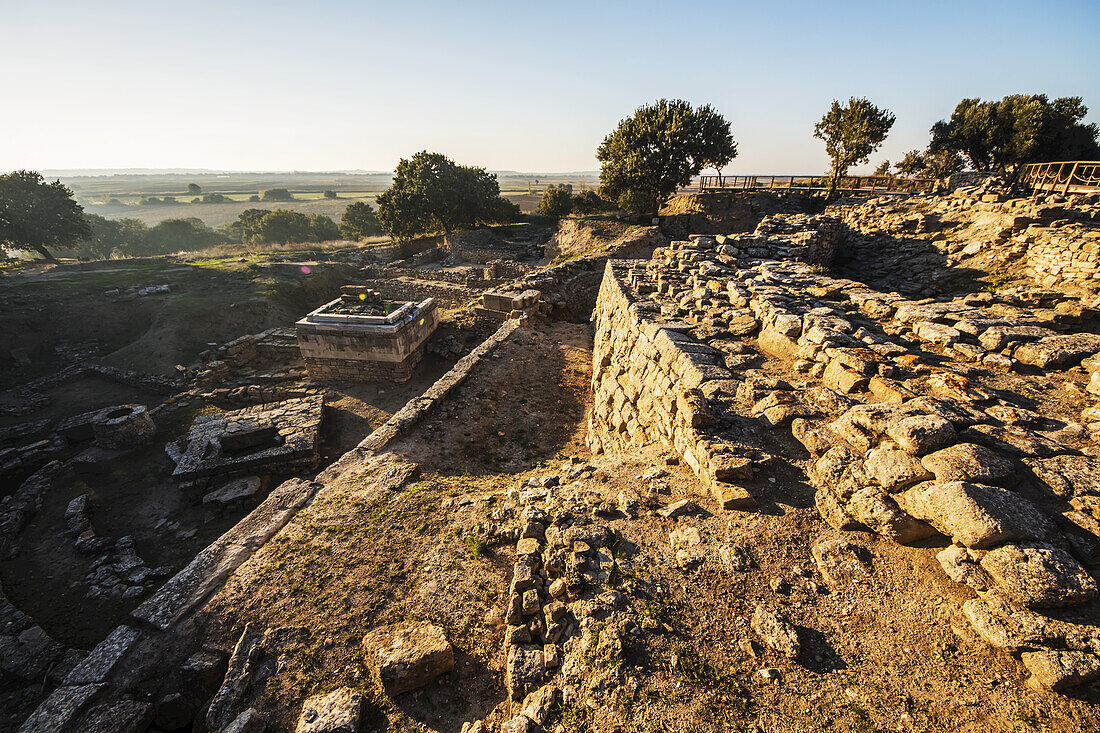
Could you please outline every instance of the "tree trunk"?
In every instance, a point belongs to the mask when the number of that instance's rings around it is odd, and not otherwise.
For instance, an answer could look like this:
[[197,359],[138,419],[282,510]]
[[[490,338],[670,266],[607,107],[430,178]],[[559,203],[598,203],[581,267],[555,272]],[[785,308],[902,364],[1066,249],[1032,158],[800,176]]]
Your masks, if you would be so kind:
[[32,245],[33,249],[37,252],[42,255],[43,258],[49,262],[53,263],[57,263],[58,261],[46,248],[44,245]]
[[831,199],[835,193],[841,174],[839,166],[834,164],[830,185],[826,198]]

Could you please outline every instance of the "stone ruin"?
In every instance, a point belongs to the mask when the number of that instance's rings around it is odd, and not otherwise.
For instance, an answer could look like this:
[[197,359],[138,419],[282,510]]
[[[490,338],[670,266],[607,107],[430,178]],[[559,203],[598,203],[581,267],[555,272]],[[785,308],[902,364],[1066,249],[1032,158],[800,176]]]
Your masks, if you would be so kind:
[[[184,441],[185,445],[177,455],[177,464],[172,476],[179,485],[204,487],[227,478],[256,474],[291,474],[315,468],[319,460],[319,446],[324,396],[317,395],[278,402],[256,405],[229,412],[218,412],[197,417]],[[241,489],[252,487],[252,494],[259,488],[258,483],[245,482]],[[244,498],[240,490],[234,489],[232,498]]]
[[423,355],[426,342],[440,322],[435,299],[428,298],[418,303],[385,301],[378,292],[365,287],[349,285],[343,287],[341,297],[315,309],[295,324],[300,349],[309,375],[318,380],[371,381],[408,381]]
[[475,314],[501,320],[519,317],[538,308],[541,294],[538,290],[529,289],[521,291],[488,290],[483,293],[481,305],[475,307]]
[[784,458],[781,444],[743,442],[739,422],[749,417],[770,428],[788,430],[812,457],[808,472],[821,518],[840,531],[871,531],[904,545],[932,538],[951,542],[936,557],[948,578],[975,591],[962,608],[976,635],[994,647],[1018,655],[1037,688],[1063,690],[1100,678],[1100,628],[1094,610],[1100,591],[1089,569],[1100,562],[1100,466],[1089,444],[1100,439],[1100,414],[1094,399],[1076,416],[1056,418],[1031,411],[1026,394],[1030,380],[1066,382],[1062,388],[1086,398],[1100,391],[1100,335],[1088,331],[1081,305],[1071,296],[1048,292],[1044,310],[1006,296],[977,293],[947,301],[915,300],[822,273],[799,259],[814,260],[804,242],[822,241],[821,221],[807,216],[802,235],[784,236],[697,237],[656,250],[648,263],[609,260],[596,309],[592,385],[596,396],[587,436],[594,452],[649,444],[668,445],[695,471],[705,492],[726,509],[754,506],[754,478]]

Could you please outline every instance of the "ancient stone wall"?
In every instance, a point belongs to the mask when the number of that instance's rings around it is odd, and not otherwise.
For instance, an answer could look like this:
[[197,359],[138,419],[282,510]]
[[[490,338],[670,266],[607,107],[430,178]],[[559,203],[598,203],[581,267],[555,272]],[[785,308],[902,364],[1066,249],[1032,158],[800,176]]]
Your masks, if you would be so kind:
[[595,324],[593,374],[594,405],[589,424],[589,445],[596,453],[620,446],[656,443],[672,447],[691,466],[707,490],[724,508],[752,505],[751,495],[728,479],[751,472],[751,460],[737,453],[734,446],[706,432],[715,423],[702,388],[717,389],[731,374],[719,364],[718,351],[698,344],[684,334],[691,324],[663,320],[659,309],[630,295],[623,284],[638,276],[630,261],[608,261],[593,318]]
[[349,381],[356,382],[385,381],[404,382],[410,379],[424,352],[423,344],[409,354],[406,358],[398,362],[382,362],[326,357],[322,358],[304,357],[306,368],[311,378],[321,381]]
[[420,300],[431,298],[450,306],[462,306],[476,295],[475,290],[456,284],[450,287],[413,280],[403,280],[383,278],[363,280],[357,283],[378,291],[384,298],[392,300]]
[[1047,233],[1040,233],[1038,227],[1026,230],[1025,236],[1033,239],[1028,248],[1026,256],[1029,275],[1042,287],[1054,287],[1066,283],[1083,286],[1100,284],[1100,229],[1094,227],[1086,228],[1078,225],[1054,230]]
[[381,379],[407,381],[424,353],[424,343],[439,324],[438,308],[433,300],[428,299],[422,302],[408,315],[392,325],[384,324],[373,326],[354,323],[310,323],[310,315],[296,323],[298,339],[307,370],[313,379],[371,381]]

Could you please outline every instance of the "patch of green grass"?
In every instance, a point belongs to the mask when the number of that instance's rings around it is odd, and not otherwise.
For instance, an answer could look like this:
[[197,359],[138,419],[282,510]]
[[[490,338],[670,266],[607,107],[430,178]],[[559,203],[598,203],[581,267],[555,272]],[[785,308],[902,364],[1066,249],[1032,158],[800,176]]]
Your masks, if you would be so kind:
[[466,535],[463,539],[463,543],[470,556],[475,559],[488,556],[490,550],[484,540],[479,537],[472,535]]
[[678,658],[678,662],[673,671],[685,685],[711,690],[726,707],[728,712],[737,717],[742,717],[748,714],[752,704],[751,694],[741,685],[732,671],[720,668],[702,656],[692,646],[676,646],[674,651]]
[[874,724],[867,710],[851,702],[847,707],[852,716],[852,730],[856,733],[885,733],[884,729],[880,728]]
[[562,706],[560,714],[560,722],[565,729],[571,733],[588,733],[590,730],[588,709],[582,705],[573,705],[569,706]]

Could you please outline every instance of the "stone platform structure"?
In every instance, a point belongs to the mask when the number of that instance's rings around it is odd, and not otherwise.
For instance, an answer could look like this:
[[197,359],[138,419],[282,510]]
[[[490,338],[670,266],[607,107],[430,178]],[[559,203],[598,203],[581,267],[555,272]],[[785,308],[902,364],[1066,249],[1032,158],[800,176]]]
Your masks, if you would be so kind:
[[195,420],[186,438],[186,445],[173,473],[173,479],[183,485],[204,486],[211,482],[242,474],[290,474],[316,467],[319,457],[320,429],[324,396],[318,395],[253,406],[230,412],[201,415]]
[[295,324],[299,346],[309,374],[313,379],[341,381],[408,381],[424,352],[425,343],[439,325],[438,310],[434,299],[428,298],[418,303],[410,302],[399,303],[383,301],[377,292],[358,286],[346,286],[341,297],[314,310]]
[[522,291],[488,290],[482,294],[482,304],[474,308],[476,314],[501,320],[517,317],[538,307],[541,294],[538,290],[528,289]]

